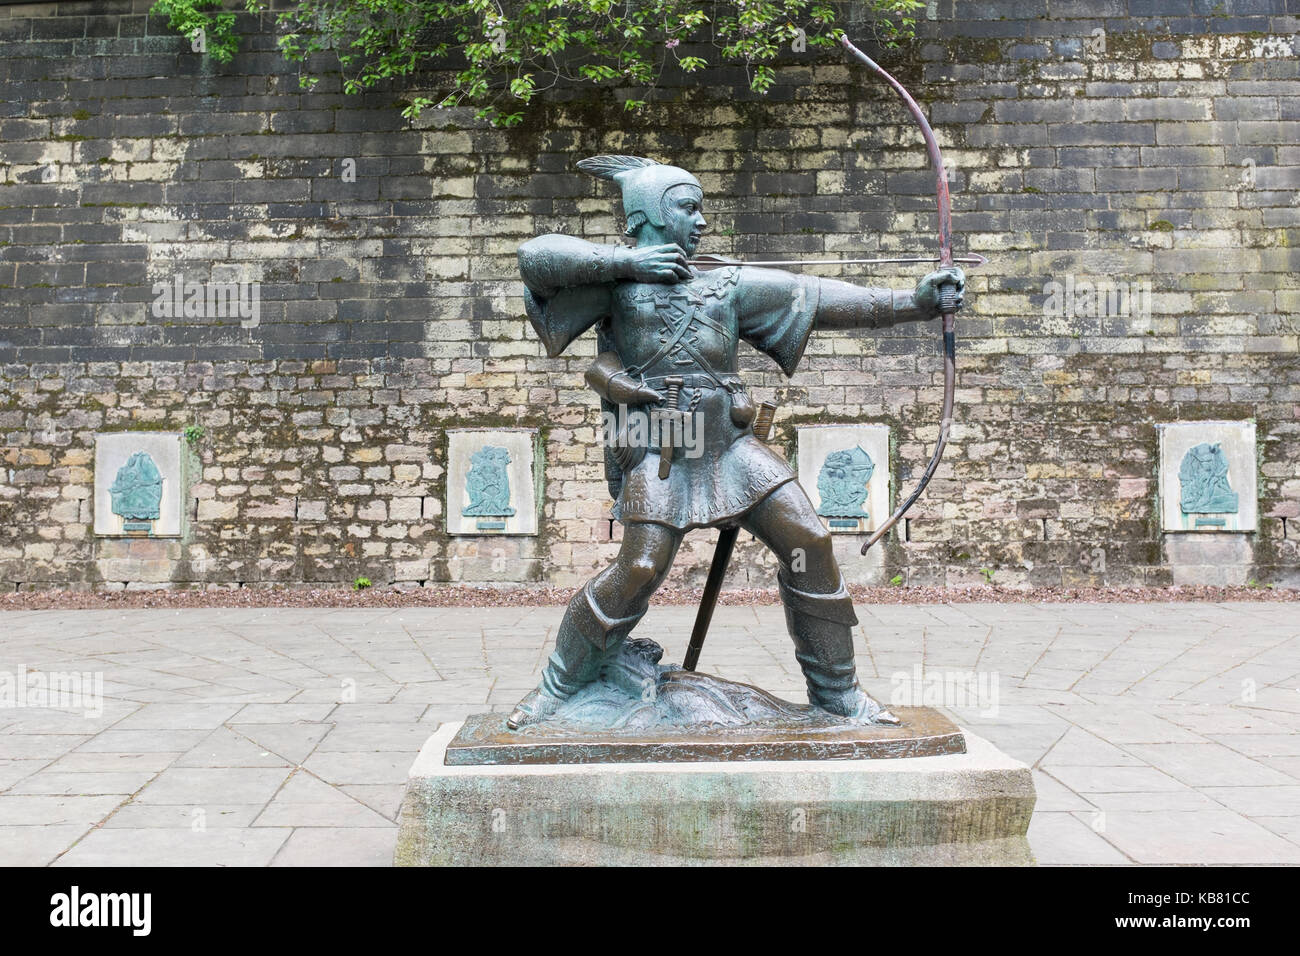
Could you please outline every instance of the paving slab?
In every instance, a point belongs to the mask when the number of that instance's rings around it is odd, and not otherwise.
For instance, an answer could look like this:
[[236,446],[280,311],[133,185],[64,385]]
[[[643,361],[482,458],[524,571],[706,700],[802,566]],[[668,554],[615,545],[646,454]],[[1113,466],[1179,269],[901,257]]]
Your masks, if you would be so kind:
[[7,793],[0,796],[0,827],[80,825],[84,830],[104,819],[123,802],[118,795],[30,795]]
[[396,825],[386,827],[336,827],[322,828],[304,827],[296,829],[270,865],[278,867],[313,866],[331,867],[390,866],[394,855],[398,832]]
[[147,789],[136,797],[136,802],[143,803],[201,805],[215,797],[225,803],[266,803],[272,798],[288,777],[287,768],[246,768],[242,767],[208,768],[172,767],[160,774]]
[[55,865],[84,867],[136,865],[188,867],[193,866],[267,866],[294,831],[289,828],[207,828],[201,831],[151,827],[147,828],[104,828],[92,831],[61,856]]
[[175,767],[289,767],[289,761],[283,756],[249,739],[237,730],[230,727],[219,727],[201,741],[193,748],[176,759]]
[[1133,754],[1185,784],[1201,787],[1244,786],[1283,786],[1292,782],[1284,773],[1220,745],[1210,742],[1196,744],[1177,743],[1159,744],[1128,744],[1128,749]]
[[[1187,811],[1104,811],[1104,818],[1094,824],[1106,840],[1140,865],[1187,865],[1194,862],[1204,865],[1230,865],[1247,866],[1300,864],[1300,846],[1229,810],[1210,809]],[[1089,815],[1075,811],[1074,816],[1082,822],[1089,822]]]
[[74,773],[43,771],[30,775],[7,789],[5,794],[99,795],[111,794],[130,795],[141,789],[156,776],[156,772],[147,770],[130,771],[80,772]]
[[118,808],[101,826],[111,829],[176,829],[199,831],[211,828],[248,828],[264,808],[263,804],[228,804],[216,803],[172,805],[128,802]]
[[1028,832],[1028,841],[1039,865],[1125,865],[1133,862],[1073,813],[1047,810],[1039,810],[1034,813]]
[[80,837],[87,832],[88,826],[56,824],[13,826],[0,826],[0,866],[10,867],[50,865]]

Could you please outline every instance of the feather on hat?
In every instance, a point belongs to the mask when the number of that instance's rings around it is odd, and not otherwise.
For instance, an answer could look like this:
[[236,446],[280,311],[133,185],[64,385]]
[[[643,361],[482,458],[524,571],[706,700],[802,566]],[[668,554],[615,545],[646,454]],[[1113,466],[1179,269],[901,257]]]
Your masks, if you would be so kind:
[[626,235],[633,235],[647,219],[657,228],[665,224],[662,205],[664,194],[674,186],[687,185],[700,189],[700,183],[691,173],[678,167],[662,164],[647,158],[627,155],[609,154],[582,159],[577,162],[578,168],[596,177],[613,181],[620,187],[627,224]]

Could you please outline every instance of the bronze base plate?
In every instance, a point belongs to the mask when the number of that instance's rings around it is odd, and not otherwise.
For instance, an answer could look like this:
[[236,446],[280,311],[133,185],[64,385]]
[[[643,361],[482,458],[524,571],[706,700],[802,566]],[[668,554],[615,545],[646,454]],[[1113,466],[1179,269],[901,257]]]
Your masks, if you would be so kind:
[[513,732],[505,726],[505,715],[497,713],[470,715],[447,749],[444,764],[450,766],[488,765],[586,764],[669,762],[832,760],[897,758],[966,753],[965,737],[952,721],[931,707],[900,707],[891,709],[902,725],[847,725],[828,728],[790,727],[694,727],[632,732],[557,730],[549,733],[544,725]]

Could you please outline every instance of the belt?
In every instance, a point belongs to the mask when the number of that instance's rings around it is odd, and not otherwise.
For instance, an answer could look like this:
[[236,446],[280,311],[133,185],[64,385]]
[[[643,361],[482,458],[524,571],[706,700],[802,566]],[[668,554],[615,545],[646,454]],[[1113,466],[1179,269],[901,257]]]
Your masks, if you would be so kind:
[[724,388],[728,391],[733,391],[739,388],[743,388],[743,380],[737,375],[726,373],[721,374],[716,377],[701,373],[686,373],[676,376],[648,376],[644,378],[644,383],[649,387],[662,390],[666,378],[673,377],[682,379],[682,388],[707,389]]

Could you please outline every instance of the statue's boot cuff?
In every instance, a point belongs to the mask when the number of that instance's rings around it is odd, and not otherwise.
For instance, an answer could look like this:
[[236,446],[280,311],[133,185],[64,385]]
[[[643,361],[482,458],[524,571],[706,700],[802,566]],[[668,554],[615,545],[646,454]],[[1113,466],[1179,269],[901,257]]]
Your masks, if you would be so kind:
[[810,703],[834,714],[863,722],[897,724],[898,720],[865,693],[857,682],[852,640],[852,627],[857,624],[857,618],[842,577],[835,592],[818,594],[797,589],[790,584],[783,570],[778,576],[778,586],[784,604],[788,628],[795,645],[796,657],[805,675]]
[[545,695],[563,702],[599,676],[600,668],[644,614],[645,610],[619,619],[606,613],[597,603],[590,581],[571,600],[557,634],[555,650],[550,657],[538,690]]
[[787,612],[787,619],[791,612],[801,615],[855,627],[859,622],[842,575],[835,591],[827,593],[812,593],[795,588],[790,582],[786,572],[783,568],[778,574],[778,583],[780,595]]
[[598,604],[590,580],[570,602],[561,631],[567,623],[597,649],[606,650],[618,645],[644,615],[645,610],[620,618],[607,614]]

